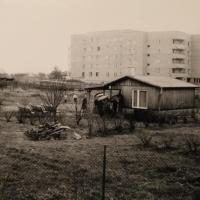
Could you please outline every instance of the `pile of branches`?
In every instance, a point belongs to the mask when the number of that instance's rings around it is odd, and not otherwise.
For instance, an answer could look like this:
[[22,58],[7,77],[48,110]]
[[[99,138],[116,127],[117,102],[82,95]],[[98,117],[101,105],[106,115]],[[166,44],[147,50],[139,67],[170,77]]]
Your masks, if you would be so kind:
[[58,122],[54,123],[47,123],[43,125],[39,125],[37,129],[32,129],[25,132],[24,133],[29,139],[34,140],[42,140],[59,139],[66,139],[66,137],[62,137],[61,133],[64,131],[68,130],[71,131],[70,127],[67,126],[63,126]]

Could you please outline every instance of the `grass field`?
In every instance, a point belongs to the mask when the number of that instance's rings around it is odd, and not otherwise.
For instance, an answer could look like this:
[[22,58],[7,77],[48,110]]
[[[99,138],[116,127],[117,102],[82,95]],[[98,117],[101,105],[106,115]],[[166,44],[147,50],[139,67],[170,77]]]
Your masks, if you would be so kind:
[[[106,137],[96,136],[89,139],[74,140],[71,132],[65,133],[68,139],[62,140],[31,141],[23,134],[26,130],[38,127],[30,125],[28,121],[20,125],[15,117],[11,118],[11,122],[7,122],[2,116],[0,118],[0,199],[37,199],[41,200],[46,199],[101,199],[102,187],[103,159],[103,147],[107,144],[106,161],[106,180],[105,199],[113,200],[118,199],[161,199],[165,200],[172,199],[199,199],[200,194],[200,155],[198,151],[196,154],[190,152],[184,142],[184,135],[189,134],[195,134],[199,139],[199,124],[178,124],[171,126],[166,125],[161,127],[155,126],[145,129],[138,126],[133,132],[125,131],[119,134],[114,130],[110,132]],[[0,93],[1,97],[5,98],[3,105],[10,109],[17,109],[16,102],[24,103],[31,102],[37,104],[41,103],[35,90],[24,91],[19,89],[14,92],[4,91]],[[66,113],[63,125],[71,126],[73,130],[82,136],[86,136],[88,132],[87,122],[84,118],[77,127],[71,113]],[[153,135],[150,146],[145,147],[142,145],[141,141],[138,137],[144,132]],[[163,135],[173,133],[174,140],[170,148],[164,148]]]

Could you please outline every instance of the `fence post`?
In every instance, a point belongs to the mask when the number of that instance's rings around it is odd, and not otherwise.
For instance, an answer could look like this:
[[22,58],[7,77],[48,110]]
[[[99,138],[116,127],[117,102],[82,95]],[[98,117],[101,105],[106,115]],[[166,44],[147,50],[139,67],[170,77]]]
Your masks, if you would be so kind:
[[104,149],[103,160],[103,171],[102,186],[102,200],[105,200],[105,184],[106,170],[106,145],[104,145]]

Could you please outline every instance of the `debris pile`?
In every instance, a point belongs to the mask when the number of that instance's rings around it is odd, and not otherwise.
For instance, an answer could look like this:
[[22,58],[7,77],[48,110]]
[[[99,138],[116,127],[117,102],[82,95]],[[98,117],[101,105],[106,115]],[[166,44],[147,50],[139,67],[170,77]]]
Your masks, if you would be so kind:
[[[66,139],[66,137],[62,137],[62,135],[61,133],[65,131],[70,131],[71,133],[71,128],[67,126],[63,126],[58,122],[54,123],[47,123],[43,125],[39,125],[37,129],[32,129],[25,132],[24,133],[26,136],[32,140],[42,140],[59,139]],[[81,138],[80,134],[79,136],[79,140]],[[76,134],[78,133],[73,133]]]

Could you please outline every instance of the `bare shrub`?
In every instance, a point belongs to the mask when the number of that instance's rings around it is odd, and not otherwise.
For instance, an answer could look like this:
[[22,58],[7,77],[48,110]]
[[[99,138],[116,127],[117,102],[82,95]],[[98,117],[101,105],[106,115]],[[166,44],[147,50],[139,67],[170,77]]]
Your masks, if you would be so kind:
[[100,116],[96,118],[97,125],[99,129],[99,132],[103,135],[101,136],[106,136],[108,133],[110,121],[108,116],[107,115],[103,115],[101,118]]
[[90,110],[85,114],[84,118],[87,120],[88,128],[88,137],[92,137],[94,133],[94,129],[95,123],[96,114],[90,112]]
[[136,136],[141,140],[139,141],[141,141],[143,146],[146,147],[150,145],[153,137],[154,137],[154,134],[150,133],[147,132],[149,131],[143,130],[139,133],[140,134]]
[[125,119],[127,120],[125,121],[123,127],[124,129],[128,128],[130,132],[134,132],[133,131],[135,128],[137,122],[135,120],[133,115],[128,115],[128,117],[127,115]]
[[75,93],[70,96],[69,96],[67,105],[66,106],[67,111],[73,114],[75,118],[76,123],[78,126],[81,120],[88,111],[87,104],[87,98],[85,93],[85,95],[81,94],[78,95],[74,92]]
[[120,116],[113,116],[115,117],[111,118],[111,122],[113,125],[115,130],[119,132],[119,133],[122,132],[123,128],[124,116],[122,115]]
[[1,115],[3,108],[3,103],[4,99],[0,99],[0,115]]
[[7,120],[5,121],[10,122],[11,118],[15,115],[15,111],[13,110],[9,110],[4,108],[1,112],[1,116],[2,116]]
[[191,134],[186,134],[185,136],[184,134],[182,140],[184,144],[187,148],[189,151],[189,152],[193,153],[197,153],[198,149],[200,146],[200,139],[197,135]]
[[57,109],[64,101],[66,93],[65,88],[65,87],[64,83],[60,82],[53,82],[52,80],[52,83],[49,83],[48,87],[40,93],[40,98],[44,104],[45,105],[54,107],[55,110],[53,114],[54,122],[56,119]]
[[161,137],[161,141],[165,148],[170,148],[171,147],[175,137],[175,134],[171,132],[172,133],[164,133],[160,135]]

